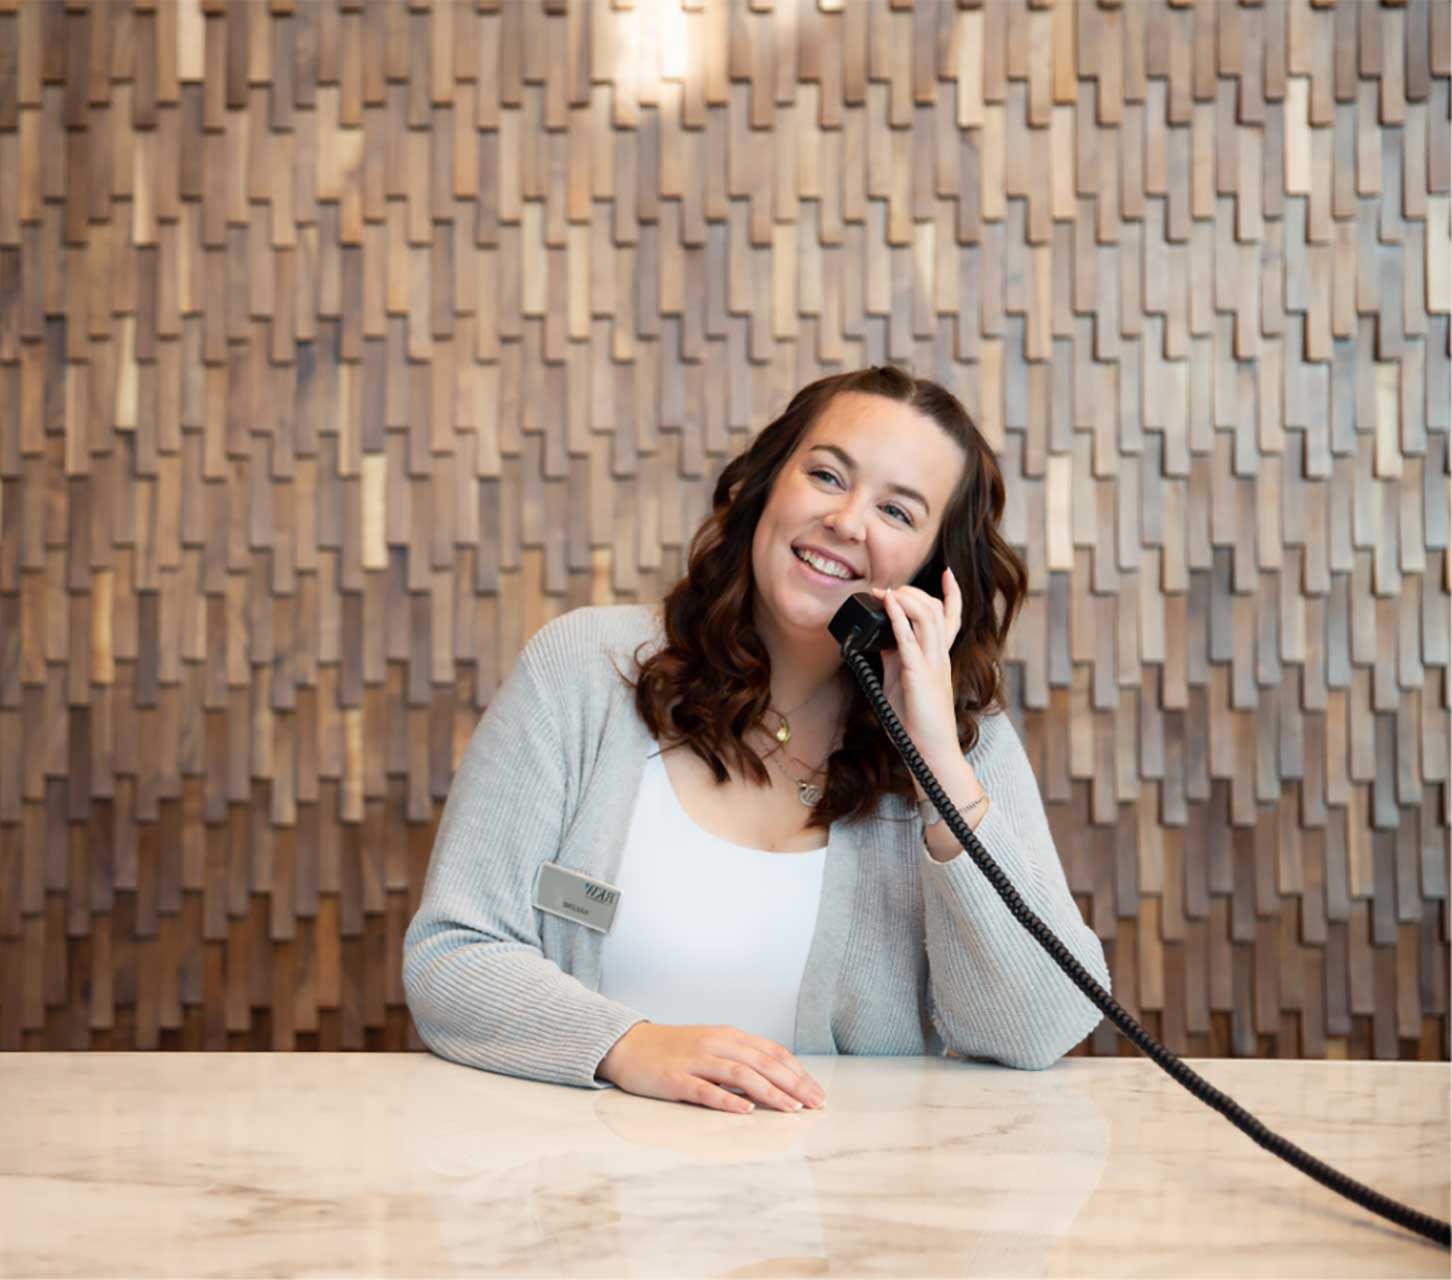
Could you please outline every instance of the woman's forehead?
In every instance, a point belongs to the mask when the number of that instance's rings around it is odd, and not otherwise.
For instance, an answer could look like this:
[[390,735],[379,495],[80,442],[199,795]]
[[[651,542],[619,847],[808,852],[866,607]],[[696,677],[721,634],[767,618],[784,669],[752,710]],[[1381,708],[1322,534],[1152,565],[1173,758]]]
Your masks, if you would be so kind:
[[936,421],[907,403],[862,393],[842,393],[833,400],[800,439],[798,453],[834,445],[852,455],[852,460],[881,466],[890,463],[940,470],[946,467],[953,476],[966,452]]

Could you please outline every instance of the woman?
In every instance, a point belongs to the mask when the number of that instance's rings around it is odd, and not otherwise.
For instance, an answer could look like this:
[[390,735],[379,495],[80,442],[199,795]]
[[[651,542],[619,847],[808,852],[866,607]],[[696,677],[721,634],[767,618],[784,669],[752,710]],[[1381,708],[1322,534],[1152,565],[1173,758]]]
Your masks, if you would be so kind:
[[950,1053],[1033,1069],[1049,1066],[1092,1031],[1101,1016],[1012,916],[922,793],[844,665],[827,623],[850,593],[870,590],[884,600],[899,647],[881,656],[884,691],[929,768],[1024,899],[1107,990],[1103,950],[1076,910],[1050,834],[1034,776],[1003,705],[999,658],[1027,584],[1024,566],[998,533],[1005,491],[994,457],[959,402],[939,385],[879,366],[813,382],[722,473],[682,578],[662,604],[579,608],[539,629],[498,691],[465,751],[441,820],[419,910],[404,939],[404,982],[421,1039],[440,1056],[476,1067],[552,1082],[604,1087],[731,1111],[822,1106],[824,1093],[794,1055]]

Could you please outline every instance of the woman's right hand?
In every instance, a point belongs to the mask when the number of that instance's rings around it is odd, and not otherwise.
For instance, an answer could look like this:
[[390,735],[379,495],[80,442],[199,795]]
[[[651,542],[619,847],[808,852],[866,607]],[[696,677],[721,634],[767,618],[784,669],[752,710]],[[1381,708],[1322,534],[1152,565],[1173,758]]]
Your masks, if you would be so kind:
[[[640,1022],[619,1039],[597,1067],[596,1076],[630,1093],[670,1101],[687,1102],[740,1114],[754,1110],[753,1100],[783,1111],[822,1107],[826,1094],[795,1057],[781,1045],[730,1026],[677,1026]],[[746,1098],[727,1091],[722,1084],[742,1089]]]

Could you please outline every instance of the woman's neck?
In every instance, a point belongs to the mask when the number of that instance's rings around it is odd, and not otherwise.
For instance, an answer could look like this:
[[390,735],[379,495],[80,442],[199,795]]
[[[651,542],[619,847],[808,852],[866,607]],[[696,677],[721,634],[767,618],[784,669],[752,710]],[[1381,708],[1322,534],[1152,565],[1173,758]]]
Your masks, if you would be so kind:
[[790,718],[794,726],[835,726],[839,721],[846,699],[846,690],[842,687],[840,666],[831,671],[807,675],[800,672],[781,672],[774,668],[772,675],[771,708],[779,715]]
[[835,721],[845,701],[846,692],[841,681],[844,671],[839,644],[827,629],[788,633],[778,628],[771,617],[758,617],[754,620],[757,633],[770,658],[770,687],[771,707],[780,714],[790,716],[800,713],[815,720]]

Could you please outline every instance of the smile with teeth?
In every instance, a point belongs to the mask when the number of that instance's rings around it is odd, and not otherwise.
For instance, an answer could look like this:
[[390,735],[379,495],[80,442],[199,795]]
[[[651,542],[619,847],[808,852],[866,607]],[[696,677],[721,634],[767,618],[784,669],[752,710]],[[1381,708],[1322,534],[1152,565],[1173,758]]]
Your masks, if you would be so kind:
[[809,551],[801,549],[794,549],[796,557],[820,572],[829,576],[844,580],[851,580],[857,576],[835,561],[828,560]]

